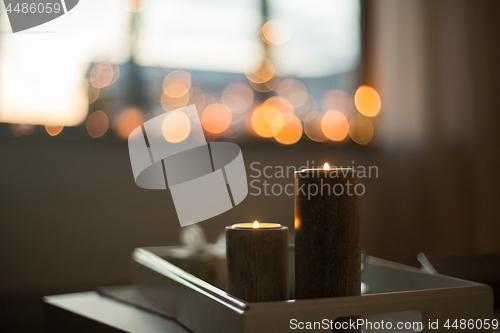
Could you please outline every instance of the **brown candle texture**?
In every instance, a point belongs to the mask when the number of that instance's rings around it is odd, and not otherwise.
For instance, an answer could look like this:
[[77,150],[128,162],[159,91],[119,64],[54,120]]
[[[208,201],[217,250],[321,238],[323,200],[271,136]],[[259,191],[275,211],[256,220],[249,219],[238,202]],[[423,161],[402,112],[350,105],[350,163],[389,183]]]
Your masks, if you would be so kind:
[[248,302],[266,302],[288,300],[288,228],[277,224],[275,228],[240,228],[233,226],[226,227],[227,272],[226,285],[226,291],[230,294]]
[[311,169],[295,172],[295,295],[297,299],[304,299],[349,296],[360,295],[361,275],[361,253],[359,235],[359,194],[364,192],[359,183],[359,178],[357,172],[348,168],[326,170],[320,169]]

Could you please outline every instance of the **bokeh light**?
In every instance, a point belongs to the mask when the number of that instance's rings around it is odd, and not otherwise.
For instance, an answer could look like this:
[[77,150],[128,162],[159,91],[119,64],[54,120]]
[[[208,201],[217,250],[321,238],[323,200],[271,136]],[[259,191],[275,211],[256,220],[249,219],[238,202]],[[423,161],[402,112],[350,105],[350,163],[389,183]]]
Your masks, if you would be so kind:
[[274,45],[278,45],[283,44],[289,40],[292,36],[292,30],[288,24],[284,21],[276,19],[267,22],[262,26],[261,33],[262,38],[266,43]]
[[274,130],[276,134],[278,130],[276,128],[285,126],[295,118],[284,115],[294,115],[294,111],[290,102],[282,97],[274,96],[269,98],[262,104],[257,107],[252,114],[251,121],[251,127],[256,134],[263,137],[270,137],[274,136],[273,129],[273,125],[275,128]]
[[59,134],[63,130],[64,126],[62,125],[45,125],[45,128],[47,132],[50,136],[55,136]]
[[221,99],[222,103],[226,105],[233,113],[242,113],[248,110],[252,106],[254,99],[254,94],[251,88],[247,84],[239,83],[234,83],[227,86],[222,93]]
[[294,110],[292,104],[285,98],[278,96],[274,96],[269,98],[263,103],[266,106],[271,106],[275,108],[281,113],[294,113]]
[[339,111],[333,111],[333,110],[325,113],[322,120],[321,125],[323,132],[327,138],[333,141],[340,141],[344,140],[347,135],[349,131],[349,124],[346,117]]
[[[273,107],[269,106],[266,107],[266,117],[264,114],[264,109],[263,105],[258,105],[254,110],[251,117],[251,127],[254,132],[258,135],[262,137],[273,137],[272,130],[272,121],[276,116],[280,114],[278,110]],[[266,118],[270,119],[269,122]]]
[[33,132],[35,129],[35,125],[27,124],[12,124],[11,123],[10,128],[14,136],[19,137],[33,133]]
[[88,103],[91,104],[95,102],[99,96],[100,92],[100,88],[95,88],[94,86],[90,85],[89,84],[88,95]]
[[174,70],[167,75],[164,80],[163,85],[164,94],[172,98],[178,98],[188,93],[191,87],[191,77],[189,73],[185,71],[181,70]]
[[202,94],[194,96],[193,97],[190,101],[189,104],[195,104],[198,113],[201,117],[202,112],[205,108],[207,106],[211,104],[217,103],[216,99],[213,95],[205,93],[206,94]]
[[162,124],[162,134],[166,140],[172,143],[176,143],[180,142],[184,140],[189,136],[191,129],[191,123],[189,117],[185,113],[177,111],[173,111],[168,113],[164,120]]
[[318,104],[316,100],[312,95],[308,95],[308,98],[306,103],[299,107],[295,107],[294,110],[295,115],[301,120],[304,121],[309,112],[313,112],[319,110]]
[[96,138],[100,137],[105,134],[108,129],[109,125],[109,121],[107,116],[104,112],[99,110],[92,113],[87,119],[86,123],[86,127],[87,131],[92,138]]
[[305,104],[309,97],[307,90],[304,84],[297,80],[289,78],[291,79],[286,79],[280,82],[277,89],[278,96],[285,98],[289,101],[294,108],[299,107]]
[[113,65],[109,63],[97,63],[93,68],[91,72],[89,77],[89,81],[94,88],[101,88],[109,86],[115,83],[118,78],[119,74],[119,68],[117,65]]
[[321,102],[322,110],[325,112],[332,110],[341,111],[348,119],[352,116],[354,112],[354,104],[353,97],[347,93],[343,91],[339,90],[329,90],[323,94]]
[[317,111],[312,111],[307,114],[304,120],[304,131],[309,138],[314,141],[319,142],[324,142],[328,140],[328,137],[324,133],[322,127],[322,121],[324,113]]
[[148,0],[126,0],[125,6],[126,10],[133,13],[142,11],[146,6],[148,4]]
[[165,111],[169,111],[186,106],[189,102],[191,93],[190,95],[191,89],[189,92],[177,98],[171,97],[165,94],[162,94],[160,102],[162,107]]
[[203,127],[207,132],[214,133],[222,133],[230,126],[232,117],[231,111],[226,105],[219,103],[214,103],[206,107],[201,115],[201,123]]
[[261,58],[258,66],[255,70],[245,73],[246,76],[251,82],[259,84],[264,83],[270,80],[274,76],[275,72],[275,67],[273,63],[269,59],[265,58]]
[[349,134],[352,140],[357,143],[362,145],[366,145],[371,141],[373,137],[374,131],[373,125],[370,119],[361,115],[355,115],[349,122]]
[[145,118],[143,113],[140,109],[134,108],[128,108],[121,113],[116,119],[115,128],[116,135],[122,140],[126,140],[132,131],[139,126],[143,124]]
[[294,114],[288,113],[284,113],[279,117],[275,117],[272,124],[272,132],[275,139],[279,142],[283,144],[289,145],[295,143],[301,139],[302,133],[302,125],[300,121]]
[[356,107],[361,114],[368,117],[375,117],[379,112],[381,108],[381,100],[379,95],[376,90],[368,86],[360,86],[356,91],[354,99]]

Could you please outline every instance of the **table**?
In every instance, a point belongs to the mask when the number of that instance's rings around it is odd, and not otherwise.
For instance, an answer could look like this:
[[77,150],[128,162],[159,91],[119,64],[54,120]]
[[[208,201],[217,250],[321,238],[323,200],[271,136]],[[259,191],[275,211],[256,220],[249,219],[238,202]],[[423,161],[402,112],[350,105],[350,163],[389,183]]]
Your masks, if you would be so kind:
[[78,333],[82,332],[109,333],[121,332],[144,333],[187,333],[191,332],[174,321],[155,314],[101,295],[94,291],[85,292],[53,296],[44,297],[44,308],[48,333],[71,332]]

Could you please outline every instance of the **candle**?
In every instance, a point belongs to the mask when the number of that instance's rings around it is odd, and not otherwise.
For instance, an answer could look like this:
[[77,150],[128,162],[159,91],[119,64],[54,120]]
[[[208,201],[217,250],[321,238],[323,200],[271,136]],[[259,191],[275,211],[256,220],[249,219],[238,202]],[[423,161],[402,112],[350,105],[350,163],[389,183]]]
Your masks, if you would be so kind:
[[288,300],[288,228],[276,223],[260,223],[256,221],[252,223],[241,223],[226,227],[226,245],[227,267],[226,291],[230,294],[248,302],[263,302]]
[[360,295],[361,275],[361,253],[359,237],[359,197],[356,193],[359,178],[357,172],[349,168],[337,168],[331,169],[327,163],[322,169],[307,169],[295,172],[295,295],[297,299],[321,298]]

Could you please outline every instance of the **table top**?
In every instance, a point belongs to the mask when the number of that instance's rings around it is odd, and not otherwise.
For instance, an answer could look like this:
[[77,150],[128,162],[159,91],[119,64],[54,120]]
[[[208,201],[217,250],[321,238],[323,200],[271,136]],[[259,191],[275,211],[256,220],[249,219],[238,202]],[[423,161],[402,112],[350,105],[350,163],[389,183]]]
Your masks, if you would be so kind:
[[77,332],[88,332],[91,326],[92,332],[105,332],[160,333],[189,333],[190,331],[174,321],[127,304],[119,302],[107,297],[101,295],[94,291],[45,297],[44,301],[46,309],[47,324],[48,332],[62,332],[66,331]]
[[[187,333],[191,332],[173,320],[161,316],[153,313],[125,303],[117,301],[93,291],[85,292],[53,296],[49,296],[44,298],[47,327],[49,333],[68,332],[78,333],[83,332],[103,333],[114,332],[151,333]],[[500,319],[500,309],[495,309],[495,318]],[[147,306],[145,300],[141,300],[142,306]],[[492,331],[494,333],[500,332],[500,329]],[[131,293],[135,290],[130,289]],[[120,287],[124,290],[128,289]]]

